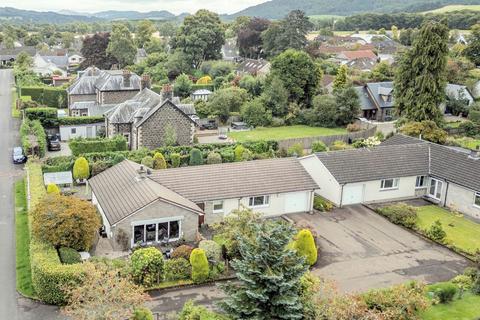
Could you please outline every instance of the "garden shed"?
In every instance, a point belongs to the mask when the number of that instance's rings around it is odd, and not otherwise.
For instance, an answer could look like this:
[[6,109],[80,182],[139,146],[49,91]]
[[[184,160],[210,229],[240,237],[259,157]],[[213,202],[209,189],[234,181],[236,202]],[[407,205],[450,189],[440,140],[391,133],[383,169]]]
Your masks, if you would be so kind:
[[50,184],[54,184],[63,189],[64,188],[69,188],[73,186],[73,179],[71,171],[64,171],[62,172],[52,172],[44,173],[44,185],[46,186]]

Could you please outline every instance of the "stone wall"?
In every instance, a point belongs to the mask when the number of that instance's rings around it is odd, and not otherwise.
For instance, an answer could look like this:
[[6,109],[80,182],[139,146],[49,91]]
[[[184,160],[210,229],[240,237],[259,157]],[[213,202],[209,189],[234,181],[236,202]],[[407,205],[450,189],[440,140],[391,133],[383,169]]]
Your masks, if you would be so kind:
[[96,101],[96,95],[94,94],[92,95],[68,95],[68,104],[70,107],[73,103],[77,102]]
[[138,128],[138,144],[137,148],[142,147],[146,147],[150,149],[154,149],[163,146],[166,133],[169,125],[175,130],[178,145],[189,145],[193,143],[194,125],[192,121],[180,111],[170,103],[167,103],[160,108],[140,125]]
[[124,102],[132,98],[139,93],[139,90],[131,90],[129,91],[104,91],[100,93],[100,99],[99,103],[104,104],[116,104]]

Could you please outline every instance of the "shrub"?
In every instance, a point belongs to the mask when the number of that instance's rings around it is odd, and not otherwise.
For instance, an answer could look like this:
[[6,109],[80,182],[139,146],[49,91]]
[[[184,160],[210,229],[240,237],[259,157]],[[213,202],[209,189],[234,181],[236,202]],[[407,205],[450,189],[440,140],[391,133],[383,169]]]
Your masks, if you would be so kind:
[[203,158],[202,154],[200,150],[196,148],[192,148],[190,152],[190,157],[189,164],[193,166],[198,165],[202,165],[203,163]]
[[437,298],[439,302],[443,304],[451,302],[455,296],[458,290],[458,288],[455,284],[448,282],[444,282],[446,283],[439,283],[431,286],[429,291],[433,293],[434,297]]
[[321,141],[314,141],[312,144],[312,152],[316,153],[317,152],[323,152],[328,151],[328,146],[327,148],[326,144]]
[[81,257],[79,253],[74,249],[66,247],[62,247],[58,250],[60,259],[63,264],[71,264],[80,263],[81,261]]
[[242,161],[243,159],[243,155],[246,149],[243,145],[237,145],[234,150],[234,157],[235,161]]
[[408,205],[404,203],[398,203],[400,204],[395,204],[378,209],[377,211],[384,216],[393,223],[401,225],[409,228],[413,228],[415,226],[417,218],[417,213],[416,208]]
[[71,116],[73,117],[68,116],[66,117],[62,117],[57,119],[58,124],[66,126],[73,125],[89,124],[102,123],[105,121],[103,117],[104,116]]
[[446,232],[444,231],[440,220],[436,220],[430,227],[427,231],[426,234],[429,238],[435,241],[442,242],[443,242],[446,236]]
[[465,135],[466,136],[471,137],[475,137],[479,135],[480,135],[480,122],[476,123],[475,123],[471,121],[464,121],[459,125],[459,129],[463,131]]
[[132,254],[131,259],[131,270],[132,276],[135,282],[144,286],[149,287],[159,283],[162,279],[162,275],[164,268],[163,254],[157,249],[153,247],[143,248],[137,250]]
[[36,120],[31,120],[25,119],[22,123],[20,130],[21,139],[23,148],[26,155],[37,155],[42,158],[45,154],[46,148],[46,134],[44,129],[40,121]]
[[87,250],[92,246],[96,232],[100,226],[100,219],[94,206],[88,202],[75,197],[56,195],[49,195],[39,202],[32,213],[32,232],[35,237],[49,243],[57,248],[62,247],[69,247],[78,250]]
[[179,247],[175,248],[172,254],[171,255],[172,259],[183,258],[187,260],[189,260],[191,253],[193,249],[191,246],[185,245],[180,245]]
[[217,164],[222,163],[222,158],[220,154],[216,152],[210,152],[207,157],[207,164]]
[[297,252],[300,256],[304,257],[306,262],[311,266],[315,264],[317,260],[317,250],[313,236],[309,229],[302,229],[297,235],[296,239],[294,243],[294,247]]
[[209,266],[207,258],[204,250],[197,248],[191,252],[190,259],[190,263],[192,267],[192,279],[194,283],[200,283],[204,282],[208,279],[209,273]]
[[125,137],[118,135],[112,138],[97,138],[91,139],[79,138],[71,139],[69,142],[69,146],[71,150],[73,155],[77,156],[81,154],[96,152],[121,151],[127,151],[127,141]]
[[47,194],[58,194],[56,195],[60,194],[60,190],[56,184],[50,183],[49,185],[48,183],[47,190]]
[[214,264],[219,262],[220,260],[221,262],[222,251],[220,245],[215,242],[216,241],[208,240],[204,240],[199,243],[199,248],[204,250],[208,261]]
[[209,310],[203,306],[195,306],[191,300],[190,300],[184,305],[178,317],[178,320],[226,320],[227,318],[221,316]]
[[90,174],[89,169],[89,164],[87,160],[83,157],[79,157],[75,162],[73,168],[73,175],[75,179],[85,179],[89,178]]
[[58,125],[57,116],[57,108],[39,107],[37,108],[26,108],[25,111],[25,116],[30,120],[38,120],[41,122],[42,126],[48,128],[52,128]]
[[451,280],[452,283],[456,285],[463,290],[469,290],[472,288],[473,282],[472,278],[467,275],[463,274],[459,275],[458,275]]
[[154,155],[153,160],[153,169],[166,169],[167,167],[166,162],[164,156],[160,152],[156,152]]
[[154,317],[151,311],[147,308],[136,308],[133,315],[132,320],[154,320]]
[[211,77],[207,75],[208,76],[204,76],[198,79],[196,83],[198,85],[207,85],[212,83],[212,79]]
[[472,292],[477,295],[480,295],[480,270],[477,270],[477,272],[476,276],[472,285]]
[[342,141],[334,141],[332,145],[330,146],[330,150],[335,151],[344,150],[349,148],[348,144],[346,142]]
[[110,167],[108,163],[104,161],[97,161],[92,164],[92,173],[91,171],[92,176],[94,176],[104,171]]
[[179,167],[180,166],[181,158],[180,154],[176,153],[172,153],[170,157],[172,167],[175,168]]
[[434,121],[426,120],[428,121],[416,122],[412,122],[406,123],[402,128],[401,126],[400,132],[410,136],[418,138],[421,135],[423,139],[434,143],[443,144],[447,141],[447,132],[437,126],[437,125]]
[[359,124],[355,123],[352,123],[347,125],[346,130],[349,132],[357,132],[361,130],[361,126]]
[[153,157],[149,156],[146,156],[141,160],[141,164],[146,167],[151,168],[153,168],[154,162]]
[[333,204],[329,201],[322,197],[317,195],[315,195],[314,198],[314,202],[313,206],[315,210],[321,211],[324,212],[329,211],[333,209]]
[[288,148],[287,153],[290,156],[302,157],[304,153],[303,145],[301,143],[297,143]]
[[167,281],[185,280],[190,279],[191,275],[191,266],[188,260],[184,258],[173,258],[165,261],[164,270],[164,279]]

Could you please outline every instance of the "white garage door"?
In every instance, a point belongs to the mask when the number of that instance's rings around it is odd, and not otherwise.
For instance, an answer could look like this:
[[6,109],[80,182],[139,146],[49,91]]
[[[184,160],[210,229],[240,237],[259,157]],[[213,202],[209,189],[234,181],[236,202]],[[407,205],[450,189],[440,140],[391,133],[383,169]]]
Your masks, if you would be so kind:
[[309,193],[307,192],[299,192],[297,193],[290,193],[286,195],[285,200],[285,213],[289,213],[304,212],[309,211],[309,205],[308,207],[309,197]]
[[344,187],[343,192],[343,198],[342,205],[346,205],[362,203],[363,201],[363,193],[364,185],[358,185],[348,186],[348,185]]

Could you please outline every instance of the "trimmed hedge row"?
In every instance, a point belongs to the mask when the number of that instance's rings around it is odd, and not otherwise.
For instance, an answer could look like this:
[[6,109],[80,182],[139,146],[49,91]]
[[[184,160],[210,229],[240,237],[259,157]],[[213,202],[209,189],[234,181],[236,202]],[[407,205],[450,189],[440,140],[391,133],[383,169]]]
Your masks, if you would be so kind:
[[[70,286],[80,282],[84,276],[83,264],[63,265],[61,262],[56,249],[53,246],[35,239],[31,233],[30,251],[30,255],[32,278],[32,283],[38,298],[47,303],[61,305],[66,303],[66,298],[62,288],[68,285]],[[30,212],[47,193],[43,184],[42,168],[39,162],[29,160],[26,166],[29,174],[30,198]],[[29,214],[29,225],[33,225]]]
[[[26,155],[33,155],[35,154],[41,157],[45,156],[46,146],[46,134],[44,128],[39,120],[29,120],[27,117],[23,122],[20,128],[20,133],[23,150]],[[38,150],[35,145],[32,145],[32,142],[37,143]],[[35,141],[30,140],[34,139]]]
[[116,136],[110,139],[106,138],[87,139],[83,138],[70,139],[69,146],[74,156],[78,156],[81,154],[96,152],[127,151],[127,140],[122,136]]
[[67,94],[66,90],[64,88],[50,87],[20,87],[20,95],[25,96],[30,96],[32,100],[49,107],[60,108],[67,108],[68,101]]
[[86,124],[101,123],[105,122],[103,116],[85,116],[73,117],[67,116],[69,117],[62,117],[57,120],[59,125],[73,125]]
[[43,127],[50,128],[57,126],[58,126],[57,114],[57,110],[56,108],[46,107],[41,107],[37,108],[26,108],[25,111],[25,115],[28,119],[33,120],[39,120],[42,124]]

